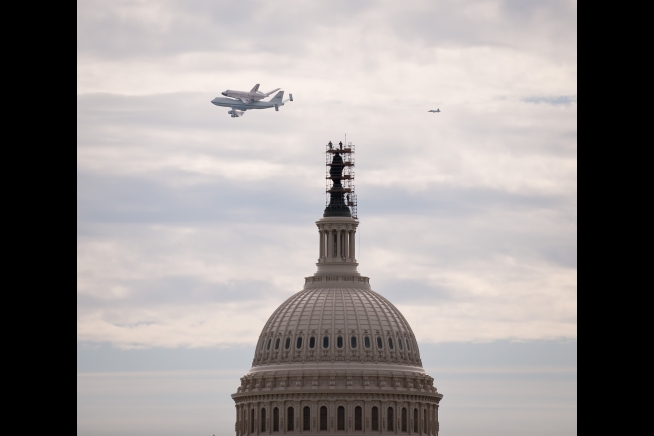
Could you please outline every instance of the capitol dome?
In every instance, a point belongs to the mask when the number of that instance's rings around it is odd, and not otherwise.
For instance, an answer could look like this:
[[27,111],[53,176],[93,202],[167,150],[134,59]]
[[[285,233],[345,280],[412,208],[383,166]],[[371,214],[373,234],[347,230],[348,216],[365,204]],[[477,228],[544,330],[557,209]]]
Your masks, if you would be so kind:
[[328,190],[330,197],[322,218],[316,222],[319,236],[317,270],[315,274],[305,278],[304,288],[283,302],[273,313],[264,326],[257,343],[251,370],[241,379],[241,383],[233,397],[236,407],[236,435],[285,434],[319,434],[325,436],[347,434],[415,434],[437,436],[439,431],[438,410],[442,396],[422,367],[417,341],[406,319],[392,303],[371,289],[369,278],[359,274],[355,250],[356,232],[359,222],[352,210],[356,211],[352,184],[346,181],[353,179],[353,148],[333,148],[330,142],[327,151],[328,180],[333,184]]
[[[309,288],[299,292],[288,299],[274,312],[263,328],[254,356],[253,367],[270,367],[276,365],[317,362],[339,362],[393,364],[399,369],[410,370],[404,366],[421,368],[419,352],[415,337],[407,321],[396,307],[386,299],[372,290],[361,287],[356,287],[358,283],[367,284],[368,277],[354,277],[362,282],[340,283],[339,287],[325,288]],[[313,284],[315,277],[310,277],[306,282]]]

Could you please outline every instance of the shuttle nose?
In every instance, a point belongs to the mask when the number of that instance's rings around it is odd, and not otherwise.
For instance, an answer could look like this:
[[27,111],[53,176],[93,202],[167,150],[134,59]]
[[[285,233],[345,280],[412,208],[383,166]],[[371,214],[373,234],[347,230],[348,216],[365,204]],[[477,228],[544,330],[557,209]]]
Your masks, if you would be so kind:
[[221,95],[226,96],[227,96],[226,92],[222,92]]

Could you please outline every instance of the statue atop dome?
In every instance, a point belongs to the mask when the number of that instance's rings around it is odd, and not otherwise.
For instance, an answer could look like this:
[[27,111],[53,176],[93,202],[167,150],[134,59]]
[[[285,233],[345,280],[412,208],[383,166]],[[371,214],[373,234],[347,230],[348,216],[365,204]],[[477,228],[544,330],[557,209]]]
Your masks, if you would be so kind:
[[352,217],[356,219],[356,196],[354,192],[354,147],[351,143],[345,146],[340,141],[338,147],[334,147],[330,141],[327,145],[326,154],[326,158],[327,172],[326,176],[327,184],[326,192],[329,196],[323,217]]

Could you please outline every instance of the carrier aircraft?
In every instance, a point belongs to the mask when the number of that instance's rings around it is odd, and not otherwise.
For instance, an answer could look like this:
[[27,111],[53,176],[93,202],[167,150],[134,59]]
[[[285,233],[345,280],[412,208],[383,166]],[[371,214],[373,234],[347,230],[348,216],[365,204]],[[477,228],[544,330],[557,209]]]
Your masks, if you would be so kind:
[[[288,99],[283,100],[284,91],[279,91],[270,101],[260,101],[260,100],[245,102],[240,98],[237,99],[217,97],[212,100],[211,103],[217,106],[224,107],[229,107],[232,109],[227,113],[233,118],[244,116],[245,111],[255,109],[266,109],[274,107],[276,111],[288,101],[293,101],[293,97],[290,93]],[[226,95],[230,92],[240,92],[227,90],[221,94]],[[253,90],[257,90],[258,86],[257,84]]]

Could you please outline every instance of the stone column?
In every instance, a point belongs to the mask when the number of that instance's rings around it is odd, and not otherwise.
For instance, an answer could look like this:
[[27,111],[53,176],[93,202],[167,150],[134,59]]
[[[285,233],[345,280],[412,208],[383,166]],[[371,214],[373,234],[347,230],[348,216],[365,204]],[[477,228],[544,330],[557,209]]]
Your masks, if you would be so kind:
[[329,258],[333,257],[333,236],[332,231],[331,229],[326,231],[327,243],[327,257]]
[[324,256],[325,258],[325,233],[321,228],[319,231],[318,229],[318,234],[320,237],[320,246],[319,244],[320,250],[320,254],[318,257],[319,262]]
[[342,244],[341,240],[342,232],[341,230],[337,230],[336,233],[337,237],[336,239],[337,243],[336,250],[336,255],[333,257],[336,257],[340,259],[342,251]]
[[355,250],[356,246],[356,240],[355,236],[356,234],[356,230],[352,230],[351,233],[351,257],[354,263],[356,260]]

